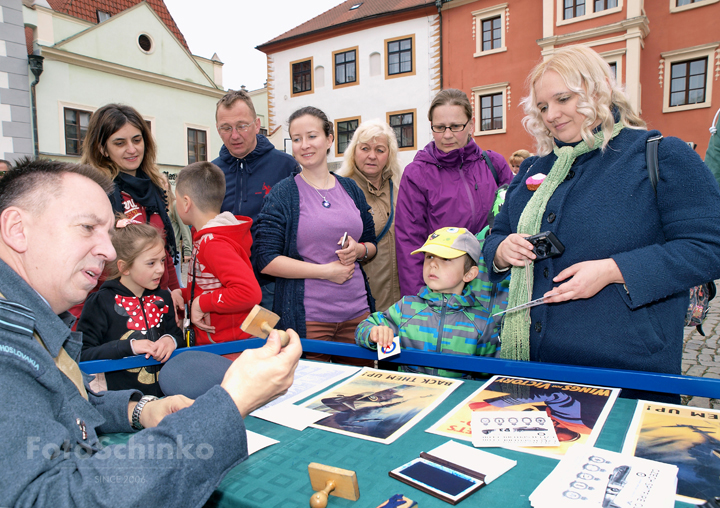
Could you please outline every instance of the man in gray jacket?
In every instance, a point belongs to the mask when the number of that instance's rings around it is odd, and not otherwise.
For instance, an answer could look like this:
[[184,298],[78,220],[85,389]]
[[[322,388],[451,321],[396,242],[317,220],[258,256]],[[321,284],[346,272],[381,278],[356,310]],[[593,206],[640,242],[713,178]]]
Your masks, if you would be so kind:
[[[194,401],[178,395],[153,401],[132,390],[94,394],[87,389],[88,377],[81,373],[76,362],[81,348],[81,334],[69,330],[73,318],[66,310],[83,300],[96,284],[105,264],[116,257],[110,240],[115,219],[106,194],[113,184],[92,167],[46,161],[23,162],[0,181],[0,376],[2,415],[0,419],[0,506],[202,506],[226,473],[248,456],[243,417],[289,388],[302,349],[296,333],[290,331],[290,344],[283,350],[275,333],[265,347],[243,353],[231,366],[222,382]],[[101,433],[132,432],[144,428],[124,444],[102,447]]]

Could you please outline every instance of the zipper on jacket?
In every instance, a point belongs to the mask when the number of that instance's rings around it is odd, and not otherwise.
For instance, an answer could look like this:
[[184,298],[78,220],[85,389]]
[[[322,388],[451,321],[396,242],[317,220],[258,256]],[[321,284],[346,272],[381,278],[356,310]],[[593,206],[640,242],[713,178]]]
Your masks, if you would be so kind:
[[[476,213],[475,209],[475,205],[471,188],[470,188],[463,172],[460,170],[460,175],[470,203],[471,209],[471,218],[475,218]],[[477,182],[476,184],[476,190],[477,188]]]
[[236,158],[237,169],[236,170],[236,178],[234,196],[233,215],[241,215],[242,201],[242,162]]
[[147,318],[144,307],[144,303],[143,298],[145,297],[141,297],[139,298],[140,302],[140,306],[147,332],[148,337],[151,341],[156,342],[157,338],[153,339],[153,334],[151,333],[152,331]]
[[[156,342],[159,337],[153,338],[154,334],[150,326],[145,312],[144,305],[143,297],[142,296],[139,298],[140,302],[140,306],[147,332],[148,339],[152,341],[152,342]],[[158,382],[157,372],[152,372],[145,370],[154,377],[155,384]]]
[[441,352],[442,341],[444,334],[444,321],[446,316],[447,308],[447,296],[443,295],[443,300],[440,319],[438,327],[438,337],[436,345],[436,352]]
[[[491,335],[493,330],[495,325],[495,321],[493,313],[493,309],[499,292],[499,283],[495,283],[493,286],[490,300],[489,301],[489,319],[486,323],[486,325],[482,336],[484,337],[485,333],[490,333]],[[498,338],[499,341],[499,335]]]
[[[247,202],[247,171],[241,171],[242,187],[242,203]],[[244,169],[244,163],[241,162],[240,166],[242,170]]]

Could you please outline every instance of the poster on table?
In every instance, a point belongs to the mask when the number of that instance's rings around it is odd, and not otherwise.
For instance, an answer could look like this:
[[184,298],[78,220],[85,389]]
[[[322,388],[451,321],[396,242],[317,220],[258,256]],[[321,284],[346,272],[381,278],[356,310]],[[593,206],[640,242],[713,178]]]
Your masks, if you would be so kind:
[[546,412],[552,421],[560,444],[556,447],[507,447],[529,453],[560,459],[572,445],[579,443],[590,445],[594,444],[611,409],[621,389],[505,376],[493,376],[484,385],[426,431],[456,439],[472,440],[471,424],[473,412],[492,411],[535,411]]
[[679,468],[677,493],[679,500],[696,504],[700,504],[713,497],[720,496],[720,411],[716,410],[653,402],[639,401],[623,447],[623,453],[675,465]]
[[418,374],[382,371],[365,367],[353,377],[308,401],[302,405],[315,410],[326,412],[329,416],[317,422],[313,427],[350,436],[386,444],[390,444],[420,421],[461,384],[461,380]]

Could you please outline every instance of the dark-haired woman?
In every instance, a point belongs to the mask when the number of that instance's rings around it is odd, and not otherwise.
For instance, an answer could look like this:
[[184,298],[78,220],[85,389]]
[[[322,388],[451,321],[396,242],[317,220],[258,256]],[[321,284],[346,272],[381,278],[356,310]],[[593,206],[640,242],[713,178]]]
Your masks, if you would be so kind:
[[[434,139],[422,150],[417,153],[413,161],[405,168],[401,182],[396,210],[396,247],[401,295],[415,295],[424,284],[422,274],[423,256],[410,256],[411,252],[422,246],[430,234],[443,227],[463,227],[475,234],[481,231],[487,223],[488,214],[493,204],[497,188],[512,181],[513,175],[509,166],[502,155],[489,151],[485,154],[472,138],[475,122],[472,107],[465,93],[456,89],[447,89],[438,93],[432,102],[428,114]],[[484,156],[491,161],[497,175],[497,182]]]
[[167,203],[160,173],[155,163],[156,147],[148,125],[136,110],[129,106],[117,104],[109,104],[93,112],[83,144],[82,163],[89,164],[99,169],[112,178],[115,184],[115,192],[110,198],[114,211],[122,213],[131,220],[149,223],[162,231],[166,244],[166,254],[165,270],[159,288],[172,290],[180,287],[178,281],[173,262],[176,246],[172,224],[167,211]]
[[[327,162],[327,155],[334,139],[332,122],[317,108],[307,107],[294,112],[288,119],[294,157],[302,167],[302,171],[281,181],[272,188],[259,215],[255,243],[258,270],[276,277],[274,311],[281,316],[280,328],[293,328],[304,338],[354,343],[355,327],[375,309],[371,294],[359,261],[372,258],[376,253],[375,227],[364,195],[353,180],[330,174]],[[329,355],[307,355],[312,359],[329,360]]]

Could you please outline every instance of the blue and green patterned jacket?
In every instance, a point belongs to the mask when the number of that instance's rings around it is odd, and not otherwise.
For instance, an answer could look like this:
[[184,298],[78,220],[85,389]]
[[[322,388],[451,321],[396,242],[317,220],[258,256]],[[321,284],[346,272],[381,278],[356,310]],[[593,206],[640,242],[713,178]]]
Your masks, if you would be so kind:
[[[487,278],[487,269],[482,259],[479,264],[480,276],[465,287],[462,295],[434,293],[425,285],[417,295],[404,297],[386,311],[373,313],[356,328],[356,344],[376,351],[377,345],[369,340],[371,327],[382,325],[390,327],[400,339],[401,348],[460,355],[496,356],[500,348],[499,332],[501,316],[492,317],[498,312],[506,308],[509,283],[509,277],[499,283],[490,283]],[[415,372],[448,377],[468,377],[462,372],[433,368],[402,365],[400,369],[406,372]]]

